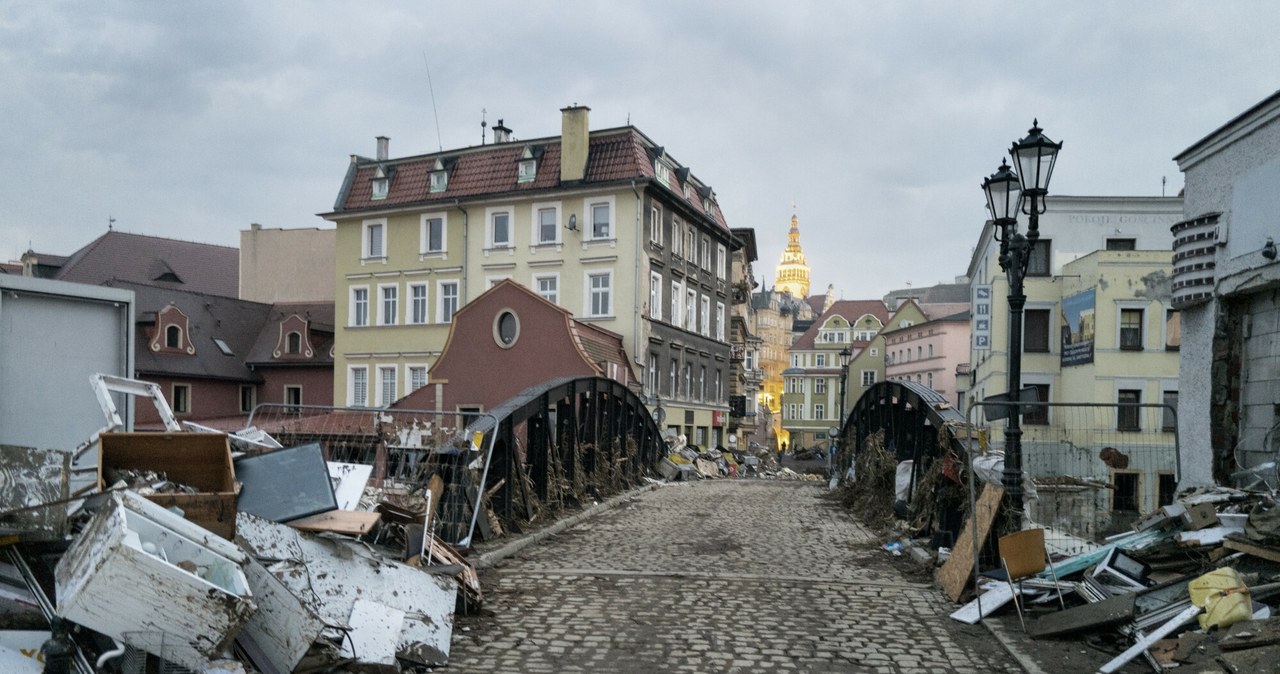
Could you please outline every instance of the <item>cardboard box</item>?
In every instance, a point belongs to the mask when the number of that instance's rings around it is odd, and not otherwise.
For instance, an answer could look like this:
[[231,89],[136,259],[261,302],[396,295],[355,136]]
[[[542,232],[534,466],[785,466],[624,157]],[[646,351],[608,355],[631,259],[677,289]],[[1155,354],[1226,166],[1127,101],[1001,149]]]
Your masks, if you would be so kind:
[[164,472],[169,480],[199,489],[197,494],[149,494],[146,498],[162,506],[180,508],[187,519],[228,540],[234,540],[235,532],[237,488],[227,435],[220,433],[105,433],[100,436],[98,488],[108,488],[106,473],[111,469],[132,469]]

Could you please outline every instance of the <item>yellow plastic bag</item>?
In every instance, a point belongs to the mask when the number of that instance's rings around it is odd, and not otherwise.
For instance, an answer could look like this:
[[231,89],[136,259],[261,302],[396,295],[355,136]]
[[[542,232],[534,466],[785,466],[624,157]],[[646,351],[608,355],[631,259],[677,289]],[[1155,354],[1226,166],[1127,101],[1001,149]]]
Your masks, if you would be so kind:
[[1191,581],[1188,586],[1190,598],[1194,605],[1206,609],[1199,618],[1200,628],[1225,627],[1252,617],[1251,598],[1247,587],[1235,569],[1223,567],[1205,574]]

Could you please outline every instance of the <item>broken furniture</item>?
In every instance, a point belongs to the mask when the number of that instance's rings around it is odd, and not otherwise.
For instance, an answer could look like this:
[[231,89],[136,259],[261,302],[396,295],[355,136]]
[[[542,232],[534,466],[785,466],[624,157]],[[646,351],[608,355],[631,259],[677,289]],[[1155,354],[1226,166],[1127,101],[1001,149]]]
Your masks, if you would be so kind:
[[129,645],[193,669],[201,669],[209,659],[220,657],[255,610],[247,580],[241,568],[248,559],[236,545],[130,491],[114,492],[70,546],[55,568],[58,615]]
[[[1055,585],[1058,580],[1045,546],[1044,528],[1034,528],[1020,531],[1002,536],[998,540],[999,555],[1024,632],[1027,631],[1022,605],[1020,582],[1043,572],[1047,564],[1052,574]],[[1060,588],[1056,588],[1059,602],[1064,610],[1065,605]]]
[[196,493],[156,493],[147,495],[148,499],[166,508],[177,507],[185,518],[227,540],[234,540],[237,484],[227,436],[221,433],[105,433],[100,436],[98,490],[105,490],[113,486],[107,482],[112,470],[139,470],[163,473],[169,481],[195,488]]

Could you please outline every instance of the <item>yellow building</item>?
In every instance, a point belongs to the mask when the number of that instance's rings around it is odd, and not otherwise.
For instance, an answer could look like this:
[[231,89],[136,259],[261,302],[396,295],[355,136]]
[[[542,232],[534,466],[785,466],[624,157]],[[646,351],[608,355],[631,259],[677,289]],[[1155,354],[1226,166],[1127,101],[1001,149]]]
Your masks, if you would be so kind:
[[788,242],[776,271],[775,287],[777,291],[787,293],[797,299],[807,299],[810,287],[810,269],[806,262],[800,243],[800,235],[797,216],[793,214],[788,235]]

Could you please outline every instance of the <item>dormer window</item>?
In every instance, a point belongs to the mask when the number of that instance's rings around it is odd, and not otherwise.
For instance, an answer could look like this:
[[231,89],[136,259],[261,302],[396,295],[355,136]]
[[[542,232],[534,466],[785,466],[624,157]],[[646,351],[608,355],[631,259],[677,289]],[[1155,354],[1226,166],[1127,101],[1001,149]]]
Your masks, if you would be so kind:
[[537,162],[542,153],[541,147],[535,147],[526,145],[523,149],[518,160],[517,175],[517,183],[525,183],[534,181],[537,174]]
[[668,167],[662,162],[661,158],[655,159],[654,168],[655,175],[660,182],[665,185],[669,184],[670,178],[670,172]]
[[189,339],[190,331],[188,317],[175,305],[170,304],[156,313],[156,331],[150,340],[149,348],[154,352],[179,353],[194,355],[196,351],[194,345]]
[[442,160],[437,158],[429,174],[429,192],[434,193],[442,192],[447,189],[448,179],[448,171],[446,166]]
[[301,346],[302,340],[300,332],[289,332],[286,338],[286,353],[291,354],[297,354],[301,353]]
[[224,340],[220,338],[214,337],[213,340],[221,353],[225,356],[235,356],[234,352],[228,343]]
[[375,170],[372,182],[371,199],[376,200],[384,199],[388,196],[390,179],[389,175],[382,166],[378,166]]
[[165,348],[178,349],[182,347],[182,331],[180,327],[176,325],[168,325],[165,330]]

